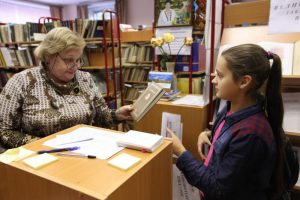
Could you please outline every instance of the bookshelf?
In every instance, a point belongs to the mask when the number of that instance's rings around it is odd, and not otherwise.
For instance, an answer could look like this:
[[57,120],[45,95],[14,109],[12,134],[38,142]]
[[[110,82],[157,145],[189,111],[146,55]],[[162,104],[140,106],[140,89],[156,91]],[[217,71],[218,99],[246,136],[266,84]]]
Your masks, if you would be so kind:
[[[300,40],[300,32],[294,33],[278,34],[268,35],[267,32],[268,28],[266,24],[268,24],[269,16],[270,0],[261,0],[261,1],[238,3],[225,6],[224,21],[224,27],[230,27],[223,30],[223,37],[222,35],[221,45],[231,44],[252,43],[256,43],[262,41],[276,42],[289,43],[294,43]],[[284,75],[282,81],[282,92],[300,92],[300,75]],[[300,147],[300,130],[291,132],[287,131],[286,134],[290,139],[293,145]],[[295,194],[295,198],[299,198],[300,191],[300,187],[296,186],[294,189]],[[240,27],[233,27],[236,25],[240,25],[243,24],[256,24],[256,26]]]
[[124,99],[126,104],[131,104],[138,96],[140,91],[144,90],[147,86],[148,80],[148,74],[151,69],[152,71],[153,65],[154,55],[154,51],[150,44],[150,41],[153,36],[152,30],[141,30],[143,31],[125,32],[121,32],[122,50],[122,65],[123,71],[124,93]]

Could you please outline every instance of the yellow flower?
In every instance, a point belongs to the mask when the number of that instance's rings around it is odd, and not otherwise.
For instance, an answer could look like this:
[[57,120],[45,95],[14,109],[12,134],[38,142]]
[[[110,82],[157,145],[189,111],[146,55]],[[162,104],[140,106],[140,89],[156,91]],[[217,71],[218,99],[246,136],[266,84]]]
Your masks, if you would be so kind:
[[163,41],[167,43],[168,44],[174,41],[175,37],[170,33],[165,33],[163,36]]
[[160,37],[155,38],[157,39],[156,42],[157,46],[160,47],[164,44],[164,40]]
[[150,43],[152,47],[156,47],[156,40],[158,39],[154,38],[151,38],[151,39]]
[[162,38],[158,37],[156,38],[152,38],[150,44],[151,42],[152,47],[161,47],[163,45],[164,41],[163,42]]
[[184,44],[188,46],[192,45],[193,42],[193,38],[191,37],[185,37],[184,42]]

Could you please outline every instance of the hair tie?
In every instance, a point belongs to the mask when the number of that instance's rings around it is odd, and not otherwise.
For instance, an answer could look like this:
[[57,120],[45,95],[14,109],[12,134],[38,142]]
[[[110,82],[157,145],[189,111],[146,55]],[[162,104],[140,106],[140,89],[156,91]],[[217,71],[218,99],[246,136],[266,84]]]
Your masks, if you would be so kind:
[[269,60],[274,58],[273,55],[274,54],[270,51],[267,52],[267,57]]

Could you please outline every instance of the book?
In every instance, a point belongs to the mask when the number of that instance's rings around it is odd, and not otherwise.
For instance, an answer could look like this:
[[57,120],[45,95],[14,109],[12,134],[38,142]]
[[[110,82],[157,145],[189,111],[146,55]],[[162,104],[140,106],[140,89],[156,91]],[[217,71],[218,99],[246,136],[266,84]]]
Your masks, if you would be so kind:
[[57,160],[58,160],[58,158],[54,156],[47,153],[43,153],[45,154],[42,154],[28,158],[22,161],[25,163],[25,164],[35,169],[38,169],[48,164],[52,163]]
[[171,87],[173,79],[173,73],[171,72],[164,72],[154,71],[150,71],[148,76],[148,80],[149,82],[153,82],[157,83],[162,87],[165,89],[171,89]]
[[165,92],[163,96],[162,96],[160,100],[167,101],[169,101],[175,99],[180,93],[181,95],[181,91],[177,90],[170,90],[172,91]]
[[153,134],[149,133],[131,130],[126,133],[120,136],[117,140],[117,144],[120,146],[132,149],[140,150],[148,152],[152,152],[154,151],[161,145],[163,137],[160,135]]
[[163,87],[162,87],[156,83],[150,83],[146,89],[138,98],[133,104],[133,110],[131,113],[132,116],[135,121],[139,121],[155,104],[161,97],[164,93]]
[[127,170],[137,164],[141,161],[141,158],[130,155],[126,153],[123,153],[115,157],[108,161],[108,165],[109,164],[113,166],[123,170]]

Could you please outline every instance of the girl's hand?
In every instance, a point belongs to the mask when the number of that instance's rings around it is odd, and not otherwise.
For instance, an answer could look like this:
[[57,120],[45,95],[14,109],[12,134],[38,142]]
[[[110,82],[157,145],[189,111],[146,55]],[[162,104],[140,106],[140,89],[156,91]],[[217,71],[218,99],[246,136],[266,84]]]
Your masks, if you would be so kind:
[[209,138],[211,135],[211,131],[204,131],[200,133],[198,137],[198,141],[197,145],[198,147],[198,151],[200,155],[200,158],[203,162],[206,158],[206,156],[205,156],[203,151],[204,147],[204,143],[205,144],[211,145],[211,143],[209,139]]
[[167,128],[166,127],[167,132],[171,139],[173,143],[172,146],[173,144],[173,153],[177,156],[178,156],[183,153],[186,149],[185,148],[179,139],[171,129]]
[[117,120],[121,121],[126,120],[133,120],[132,116],[130,115],[132,114],[130,114],[133,109],[132,105],[125,105],[127,106],[123,106],[116,110],[116,114],[115,112]]

